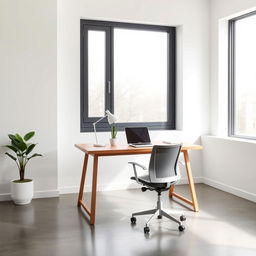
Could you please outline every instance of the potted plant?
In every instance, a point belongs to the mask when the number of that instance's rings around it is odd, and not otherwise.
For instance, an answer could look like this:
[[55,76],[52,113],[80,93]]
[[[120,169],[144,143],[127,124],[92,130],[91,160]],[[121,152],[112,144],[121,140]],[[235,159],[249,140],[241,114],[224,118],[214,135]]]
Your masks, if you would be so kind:
[[116,139],[117,133],[117,127],[114,125],[112,125],[111,128],[111,135],[110,142],[111,146],[116,146],[117,144],[117,137]]
[[25,170],[28,162],[33,158],[39,156],[43,156],[37,153],[31,154],[36,145],[37,144],[29,143],[27,142],[36,134],[32,131],[28,133],[22,138],[19,134],[12,135],[14,134],[9,134],[8,136],[11,141],[10,145],[4,145],[8,148],[13,151],[14,155],[7,152],[5,154],[15,161],[19,170],[20,179],[11,181],[11,197],[16,204],[21,205],[30,203],[33,197],[33,180],[25,178]]

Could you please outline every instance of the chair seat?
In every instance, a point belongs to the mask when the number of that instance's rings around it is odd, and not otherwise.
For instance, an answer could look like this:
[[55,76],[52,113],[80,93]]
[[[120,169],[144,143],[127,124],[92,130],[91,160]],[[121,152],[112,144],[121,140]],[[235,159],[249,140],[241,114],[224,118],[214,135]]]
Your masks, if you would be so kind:
[[[150,179],[149,175],[146,175],[138,177],[138,180],[144,185],[152,188],[156,188],[165,189],[170,187],[171,183],[152,183],[150,180]],[[133,177],[131,178],[135,180],[135,177]]]

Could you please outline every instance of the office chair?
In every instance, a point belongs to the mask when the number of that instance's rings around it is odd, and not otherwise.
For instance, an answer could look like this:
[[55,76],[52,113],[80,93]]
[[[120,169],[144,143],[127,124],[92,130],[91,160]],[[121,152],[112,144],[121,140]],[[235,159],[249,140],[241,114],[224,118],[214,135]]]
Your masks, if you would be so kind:
[[163,204],[161,200],[161,192],[166,191],[180,179],[180,174],[177,165],[181,147],[179,143],[174,145],[155,145],[152,150],[150,161],[149,163],[148,174],[143,176],[137,176],[137,166],[145,170],[148,169],[142,165],[135,162],[129,162],[129,164],[132,164],[135,176],[130,178],[137,181],[137,183],[142,185],[141,192],[145,192],[146,190],[155,191],[158,193],[157,205],[155,209],[139,212],[133,213],[131,219],[131,223],[134,224],[136,223],[136,217],[134,216],[153,214],[146,223],[144,230],[145,235],[150,232],[148,225],[152,219],[157,213],[160,220],[163,216],[175,222],[179,225],[178,230],[182,232],[186,228],[182,225],[182,221],[186,221],[186,217],[183,215],[180,216],[180,221],[167,213],[163,209]]

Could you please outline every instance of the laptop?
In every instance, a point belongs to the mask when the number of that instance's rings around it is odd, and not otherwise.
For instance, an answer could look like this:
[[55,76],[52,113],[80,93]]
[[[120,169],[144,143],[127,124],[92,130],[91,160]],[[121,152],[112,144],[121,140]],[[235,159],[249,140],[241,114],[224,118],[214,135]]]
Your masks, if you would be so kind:
[[125,130],[127,141],[128,144],[133,147],[151,147],[153,146],[151,142],[149,134],[148,129],[147,127],[135,127],[131,128],[125,128]]

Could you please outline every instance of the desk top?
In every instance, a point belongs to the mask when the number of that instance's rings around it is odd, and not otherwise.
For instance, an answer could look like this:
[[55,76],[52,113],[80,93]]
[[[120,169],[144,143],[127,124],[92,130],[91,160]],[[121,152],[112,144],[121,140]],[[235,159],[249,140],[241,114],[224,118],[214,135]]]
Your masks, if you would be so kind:
[[[93,144],[75,144],[75,148],[76,147],[82,151],[90,155],[105,156],[124,155],[145,154],[150,154],[152,151],[152,147],[146,147],[138,148],[132,147],[127,144],[120,144],[116,146],[107,145],[103,147],[94,147]],[[192,145],[182,145],[181,151],[184,152],[184,151],[193,150],[202,150],[203,147],[200,145],[190,144]],[[154,143],[152,144],[159,145],[167,145],[169,144],[161,143]]]

